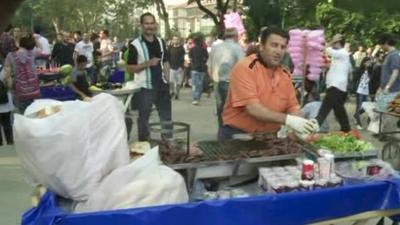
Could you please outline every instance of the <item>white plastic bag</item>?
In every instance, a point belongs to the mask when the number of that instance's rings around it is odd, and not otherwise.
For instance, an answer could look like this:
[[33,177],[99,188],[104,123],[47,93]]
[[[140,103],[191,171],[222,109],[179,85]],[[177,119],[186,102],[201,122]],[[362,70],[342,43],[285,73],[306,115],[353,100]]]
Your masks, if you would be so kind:
[[376,134],[379,133],[379,117],[378,113],[374,112],[374,109],[376,109],[376,103],[374,102],[363,102],[362,104],[362,108],[364,109],[370,119],[370,124],[369,122],[367,130],[371,132]]
[[128,165],[115,170],[111,174],[105,178],[97,189],[90,197],[88,201],[78,204],[75,211],[81,212],[107,210],[129,208],[142,207],[167,204],[184,203],[188,202],[188,195],[185,183],[182,176],[167,166],[163,165],[159,157],[158,146],[146,152],[145,155]]
[[42,184],[59,195],[75,200],[86,200],[95,189],[103,178],[117,168],[129,164],[129,151],[127,141],[127,137],[124,120],[123,105],[114,97],[107,94],[101,94],[94,97],[91,102],[74,101],[60,102],[49,100],[43,100],[35,101],[26,111],[26,115],[30,115],[44,107],[58,105],[62,107],[60,111],[47,117],[39,119],[15,114],[14,129],[16,151],[23,166],[34,182]]

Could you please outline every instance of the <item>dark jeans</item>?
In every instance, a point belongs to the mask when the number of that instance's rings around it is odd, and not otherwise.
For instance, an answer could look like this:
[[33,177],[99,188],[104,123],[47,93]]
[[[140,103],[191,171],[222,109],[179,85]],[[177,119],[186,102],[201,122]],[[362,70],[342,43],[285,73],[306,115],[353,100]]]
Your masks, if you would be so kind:
[[170,132],[168,134],[164,134],[163,138],[172,138],[172,124],[166,126],[165,123],[172,122],[171,115],[171,98],[168,85],[164,85],[166,86],[156,89],[147,89],[143,88],[136,94],[139,114],[137,122],[138,122],[138,137],[139,141],[148,141],[150,137],[149,124],[149,118],[152,110],[153,104],[156,106],[161,123],[164,123],[162,129]]
[[192,97],[193,101],[199,101],[201,97],[201,95],[203,91],[203,81],[205,76],[205,72],[200,72],[192,70],[191,72],[192,88]]
[[350,131],[350,126],[349,121],[345,107],[345,103],[347,96],[347,92],[344,92],[334,87],[331,87],[327,89],[325,98],[324,99],[318,114],[316,118],[320,126],[323,123],[330,112],[333,108],[335,116],[341,127],[341,131],[346,132]]
[[[2,127],[5,135],[6,141],[8,145],[12,145],[14,141],[13,140],[13,134],[11,122],[11,112],[7,112],[5,113],[0,113],[0,124]],[[3,145],[2,137],[0,137],[0,145]]]
[[231,140],[233,135],[238,134],[242,134],[246,133],[246,132],[240,129],[233,127],[229,125],[223,125],[221,129],[219,129],[218,140],[220,141]]
[[98,73],[97,79],[100,81],[107,82],[109,79],[111,75],[112,66],[113,62],[112,59],[101,62],[99,74]]
[[96,70],[95,66],[92,66],[86,69],[88,75],[90,79],[90,83],[91,85],[95,85],[97,82],[97,77]]
[[224,81],[223,81],[215,83],[217,88],[215,89],[216,103],[217,110],[218,124],[220,129],[223,125],[223,118],[222,120],[224,106],[226,101],[227,95],[229,88],[229,83]]
[[361,120],[360,115],[364,113],[364,111],[361,106],[363,102],[367,101],[367,95],[357,94],[356,95],[356,108],[354,116],[355,120],[356,118],[357,124],[361,126]]

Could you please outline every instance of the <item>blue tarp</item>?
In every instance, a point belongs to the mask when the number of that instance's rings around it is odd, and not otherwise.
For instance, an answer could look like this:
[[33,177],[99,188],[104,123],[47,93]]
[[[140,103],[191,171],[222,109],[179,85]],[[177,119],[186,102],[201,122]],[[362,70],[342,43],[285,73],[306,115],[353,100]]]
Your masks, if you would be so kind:
[[125,81],[125,71],[121,70],[115,70],[109,78],[109,82],[116,83],[124,83]]
[[45,87],[40,87],[41,98],[45,98],[57,100],[62,101],[74,100],[77,99],[77,95],[67,86],[43,86]]
[[151,225],[287,225],[304,224],[343,217],[367,211],[400,208],[400,180],[389,180],[336,188],[306,192],[300,192],[272,195],[267,195],[252,197],[184,204],[132,209],[75,214],[66,213],[57,207],[55,195],[50,192],[46,193],[39,206],[28,211],[23,216],[21,225]]

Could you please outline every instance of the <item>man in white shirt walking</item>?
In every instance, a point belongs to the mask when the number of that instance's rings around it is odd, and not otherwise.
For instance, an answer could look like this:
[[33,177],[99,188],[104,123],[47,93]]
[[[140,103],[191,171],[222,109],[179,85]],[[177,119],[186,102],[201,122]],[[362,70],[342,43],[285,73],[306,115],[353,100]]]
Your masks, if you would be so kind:
[[76,58],[80,55],[81,55],[85,56],[87,60],[87,64],[86,66],[87,72],[91,80],[91,84],[95,84],[97,80],[96,81],[96,76],[94,67],[93,62],[93,54],[94,50],[92,42],[90,41],[90,37],[89,33],[84,33],[83,35],[83,39],[79,42],[76,44],[74,52],[74,59],[76,62]]
[[345,102],[347,97],[347,93],[348,77],[352,69],[350,58],[350,53],[344,49],[345,39],[341,34],[336,34],[331,41],[330,46],[326,49],[326,53],[331,57],[331,65],[327,74],[326,81],[327,88],[326,95],[323,101],[322,105],[316,118],[320,126],[323,123],[330,112],[333,109],[335,116],[341,127],[341,131],[345,132],[349,132],[351,128],[350,127],[349,121],[345,107]]
[[111,74],[111,70],[113,62],[113,58],[114,50],[112,42],[109,38],[109,34],[108,30],[103,30],[99,32],[100,36],[100,47],[99,51],[101,55],[100,56],[101,67],[100,72],[101,75],[104,76],[103,79],[107,80]]
[[36,66],[45,68],[49,57],[51,53],[50,46],[47,38],[43,37],[41,33],[42,31],[40,27],[35,27],[34,32],[34,37],[36,42],[36,46],[35,51],[37,56],[35,62]]
[[227,28],[225,31],[225,41],[219,44],[212,47],[209,58],[207,63],[208,69],[208,73],[210,77],[214,82],[216,102],[217,104],[217,112],[219,127],[222,127],[223,123],[222,118],[222,114],[225,103],[227,97],[229,86],[229,76],[232,69],[238,61],[245,57],[244,51],[238,43],[239,36],[236,28]]

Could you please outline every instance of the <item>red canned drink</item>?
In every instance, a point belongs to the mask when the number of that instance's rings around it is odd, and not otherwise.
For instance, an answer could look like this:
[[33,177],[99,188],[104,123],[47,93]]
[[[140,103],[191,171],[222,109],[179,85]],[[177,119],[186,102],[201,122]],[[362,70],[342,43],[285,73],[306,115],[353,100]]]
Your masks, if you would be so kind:
[[377,165],[369,165],[367,168],[367,174],[371,176],[373,176],[379,174],[382,168],[383,167],[381,167]]
[[314,178],[314,162],[311,160],[303,160],[302,165],[302,170],[301,179],[304,180],[313,180]]

